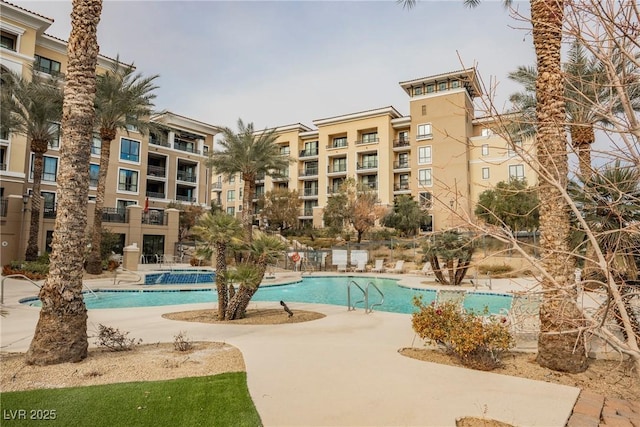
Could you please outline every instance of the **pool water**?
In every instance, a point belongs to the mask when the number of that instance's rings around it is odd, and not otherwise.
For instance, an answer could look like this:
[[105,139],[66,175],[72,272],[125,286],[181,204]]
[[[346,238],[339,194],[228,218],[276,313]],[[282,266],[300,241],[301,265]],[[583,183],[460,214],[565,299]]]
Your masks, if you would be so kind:
[[[347,282],[354,279],[364,290],[369,282],[373,282],[384,295],[384,303],[373,310],[402,313],[413,313],[416,309],[412,302],[415,295],[421,295],[424,302],[429,303],[436,299],[436,290],[422,290],[400,287],[394,279],[354,277],[349,278],[344,277],[307,277],[296,283],[278,286],[260,287],[251,301],[285,301],[291,308],[295,308],[294,303],[314,303],[347,306]],[[92,293],[85,293],[85,302],[88,309],[140,307],[213,302],[217,301],[216,289],[206,288],[204,289],[172,290],[134,290],[130,291],[116,290],[111,291],[107,290],[96,292],[98,299]],[[511,296],[505,294],[467,293],[464,303],[465,309],[482,312],[486,306],[490,313],[499,313],[501,309],[508,309],[511,304]],[[369,300],[370,305],[380,302],[381,296],[371,286]],[[364,298],[357,287],[351,286],[352,303]],[[32,305],[40,305],[36,297],[20,301]],[[363,303],[357,305],[357,309],[363,310]]]
[[149,273],[145,275],[144,285],[153,285],[158,284],[162,285],[167,284],[209,284],[215,282],[215,272],[208,270],[173,270],[169,271],[156,273]]

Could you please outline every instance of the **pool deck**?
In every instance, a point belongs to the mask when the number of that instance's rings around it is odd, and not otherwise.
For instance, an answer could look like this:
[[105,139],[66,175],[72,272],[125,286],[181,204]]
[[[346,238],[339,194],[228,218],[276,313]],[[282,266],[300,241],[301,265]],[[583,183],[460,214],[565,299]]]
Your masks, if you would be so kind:
[[[302,303],[289,303],[290,308],[323,312],[327,317],[312,322],[262,326],[203,324],[167,320],[161,317],[162,313],[207,308],[211,304],[197,304],[129,309],[102,309],[89,311],[88,330],[91,335],[100,323],[126,331],[147,343],[172,342],[177,333],[184,330],[191,340],[224,341],[242,350],[247,369],[249,391],[265,426],[454,426],[457,418],[467,416],[495,419],[519,426],[565,426],[580,392],[578,388],[419,361],[398,355],[399,348],[423,345],[411,328],[410,315],[381,312],[365,314],[363,310],[347,311],[345,307]],[[18,304],[19,299],[37,294],[37,288],[26,282],[8,279],[5,284],[3,308],[10,313],[0,321],[0,352],[25,352],[29,346],[38,318],[39,308]],[[530,280],[493,280],[491,292],[523,291],[534,284]],[[425,277],[416,275],[356,274],[362,276],[399,278],[402,284],[413,287],[427,286]],[[277,273],[275,278],[264,283],[280,284],[300,277],[299,273]],[[86,283],[93,288],[112,288],[113,279],[97,279]],[[275,302],[252,302],[250,308],[282,308]],[[485,286],[477,291],[490,291]],[[137,286],[129,284],[117,288]]]

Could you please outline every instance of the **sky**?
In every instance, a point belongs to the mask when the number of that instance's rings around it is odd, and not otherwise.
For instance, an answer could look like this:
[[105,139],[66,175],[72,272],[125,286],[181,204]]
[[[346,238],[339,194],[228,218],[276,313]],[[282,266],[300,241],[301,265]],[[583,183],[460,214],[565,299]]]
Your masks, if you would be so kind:
[[[406,10],[394,0],[362,1],[127,1],[105,0],[98,30],[98,40],[102,54],[133,64],[145,76],[158,75],[156,110],[165,110],[218,126],[236,127],[237,118],[254,123],[256,130],[299,123],[315,128],[313,120],[390,106],[407,115],[410,101],[398,82],[476,66],[485,86],[494,88],[499,109],[506,107],[509,95],[522,87],[508,80],[508,73],[521,65],[535,64],[535,57],[529,24],[515,15],[529,16],[528,2],[514,2],[515,14],[504,8],[501,1],[484,1],[475,9],[464,8],[462,0],[450,1],[419,0],[414,8]],[[12,3],[55,20],[46,33],[65,40],[69,38],[71,1],[8,0]]]

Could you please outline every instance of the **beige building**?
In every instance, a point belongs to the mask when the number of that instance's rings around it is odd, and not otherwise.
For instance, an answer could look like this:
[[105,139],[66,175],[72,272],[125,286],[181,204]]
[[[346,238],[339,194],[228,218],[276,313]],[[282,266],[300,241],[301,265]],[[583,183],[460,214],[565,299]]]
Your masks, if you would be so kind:
[[[411,196],[427,209],[432,218],[432,229],[436,230],[463,225],[466,218],[472,218],[479,194],[501,181],[526,178],[529,184],[535,184],[536,174],[516,153],[519,149],[528,150],[532,144],[510,148],[506,140],[492,133],[492,120],[474,117],[474,99],[482,94],[475,68],[471,68],[407,81],[399,83],[409,98],[409,116],[403,116],[392,106],[315,120],[313,129],[300,123],[276,128],[282,154],[294,159],[285,179],[261,178],[257,183],[258,196],[275,187],[297,190],[300,195],[300,223],[304,226],[323,227],[323,209],[328,199],[348,176],[376,191],[381,205],[391,207],[396,196],[405,194]],[[228,183],[221,175],[214,178],[215,197],[228,213],[236,215],[242,206],[241,181],[237,178]]]
[[[173,255],[178,237],[179,211],[170,207],[180,203],[209,207],[211,200],[211,172],[205,165],[206,158],[213,147],[214,136],[220,131],[217,127],[169,112],[150,118],[167,126],[166,135],[144,135],[132,129],[118,133],[112,144],[105,199],[104,228],[118,235],[120,240],[119,249],[126,245],[137,244],[145,261],[154,261],[157,255]],[[0,135],[0,254],[2,263],[24,258],[30,218],[33,156],[29,149],[27,138],[23,135],[13,133]],[[45,32],[53,20],[5,2],[0,2],[0,25],[1,33],[0,64],[3,70],[9,70],[29,77],[33,63],[35,72],[44,75],[58,73],[64,76],[67,64],[67,45],[65,41],[49,36]],[[60,154],[60,140],[52,141],[45,156],[41,188],[43,198],[38,246],[41,252],[49,251],[56,211],[57,172]],[[91,154],[88,220],[91,227],[99,166],[100,140],[97,134],[91,142]],[[98,74],[113,64],[114,60],[101,55],[98,60]]]

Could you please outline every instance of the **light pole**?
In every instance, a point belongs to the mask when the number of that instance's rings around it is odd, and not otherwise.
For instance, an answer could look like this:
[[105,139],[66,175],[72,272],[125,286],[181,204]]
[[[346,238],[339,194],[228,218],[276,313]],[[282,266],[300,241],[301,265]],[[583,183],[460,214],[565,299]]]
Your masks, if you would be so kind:
[[454,205],[454,201],[452,198],[449,203],[450,207],[451,223],[451,228],[453,228],[454,224],[454,210],[453,212]]
[[26,191],[22,196],[23,207],[22,208],[21,225],[20,229],[18,245],[19,254],[19,259],[21,259],[22,255],[24,252],[22,241],[24,225],[25,213],[27,210],[27,205],[29,201],[30,195]]

